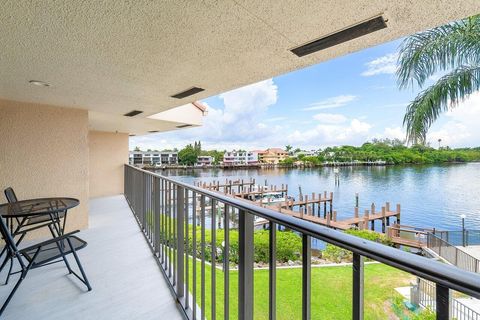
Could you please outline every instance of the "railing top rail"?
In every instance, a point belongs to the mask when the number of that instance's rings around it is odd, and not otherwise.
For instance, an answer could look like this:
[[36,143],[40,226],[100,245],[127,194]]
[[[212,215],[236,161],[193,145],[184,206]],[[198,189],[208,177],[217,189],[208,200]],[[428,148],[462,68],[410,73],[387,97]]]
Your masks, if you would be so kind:
[[427,232],[432,232],[436,230],[429,228],[421,228],[413,226],[401,224],[400,225],[396,224],[393,224],[392,227],[395,227],[407,230],[417,231],[418,232],[422,232],[426,233]]
[[[463,233],[463,230],[436,230],[435,233]],[[465,229],[465,232],[474,233],[480,233],[480,230],[478,229]]]
[[445,286],[480,299],[480,275],[475,273],[462,270],[459,273],[459,268],[419,256],[378,243],[364,239],[293,217],[282,214],[271,209],[262,207],[218,192],[211,191],[182,182],[145,170],[126,164],[126,166],[149,175],[155,176],[200,194],[227,204],[240,210],[246,211],[299,232],[327,242],[364,256]]
[[436,241],[438,241],[444,243],[446,247],[447,246],[452,247],[459,251],[463,255],[473,260],[480,265],[480,260],[466,252],[458,248],[457,247],[457,246],[451,244],[447,241],[441,238],[434,234],[431,233],[428,235],[436,239]]
[[408,228],[406,229],[402,227],[393,226],[389,226],[386,228],[393,230],[397,230],[403,232],[410,233],[421,234],[426,235],[430,233],[431,232],[428,232],[420,230],[413,230]]

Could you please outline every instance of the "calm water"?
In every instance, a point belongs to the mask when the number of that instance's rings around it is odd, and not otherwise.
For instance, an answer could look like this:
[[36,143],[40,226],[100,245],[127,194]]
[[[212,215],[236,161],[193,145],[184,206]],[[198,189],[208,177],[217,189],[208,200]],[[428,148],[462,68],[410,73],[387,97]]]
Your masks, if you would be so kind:
[[397,202],[402,205],[401,218],[402,224],[452,230],[461,228],[461,215],[466,214],[466,227],[474,229],[480,229],[480,163],[470,163],[439,166],[423,166],[349,167],[340,169],[340,186],[335,186],[333,168],[299,169],[266,169],[232,170],[211,169],[179,170],[162,171],[161,173],[185,182],[206,181],[232,179],[243,179],[256,178],[259,183],[263,183],[265,179],[271,184],[289,184],[289,194],[297,198],[299,184],[304,194],[334,191],[334,200],[333,207],[338,213],[338,219],[352,217],[355,203],[355,193],[359,193],[360,212],[370,208],[371,202],[375,203],[378,209],[388,200],[394,209]]

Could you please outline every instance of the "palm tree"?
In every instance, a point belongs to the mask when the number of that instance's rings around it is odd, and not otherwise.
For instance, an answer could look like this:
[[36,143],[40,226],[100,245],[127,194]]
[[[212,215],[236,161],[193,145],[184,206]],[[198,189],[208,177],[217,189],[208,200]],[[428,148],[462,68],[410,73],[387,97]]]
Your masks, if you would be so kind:
[[438,149],[442,148],[441,147],[441,143],[442,139],[439,138],[438,141]]
[[459,21],[418,33],[407,38],[401,43],[398,61],[397,78],[399,87],[403,89],[417,85],[422,89],[428,79],[437,72],[446,73],[432,85],[420,92],[414,100],[408,105],[404,119],[404,125],[406,129],[408,142],[424,144],[426,139],[426,133],[435,120],[439,117],[441,113],[452,109],[474,92],[480,89],[480,14]]

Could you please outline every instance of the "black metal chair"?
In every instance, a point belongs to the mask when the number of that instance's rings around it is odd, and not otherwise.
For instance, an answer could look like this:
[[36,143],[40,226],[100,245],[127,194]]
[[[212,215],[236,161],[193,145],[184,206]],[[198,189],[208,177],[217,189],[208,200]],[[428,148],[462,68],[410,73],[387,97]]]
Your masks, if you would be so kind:
[[[31,217],[27,219],[20,224],[20,221],[16,221],[19,223],[19,230],[17,230],[17,233],[24,233],[43,227],[50,225],[52,222],[51,217],[47,215],[43,215],[39,216]],[[4,190],[5,197],[9,203],[14,203],[18,201],[18,199],[12,187],[9,187]],[[65,214],[64,212],[59,212],[59,218],[64,218]]]
[[[92,290],[77,254],[76,251],[85,247],[87,243],[73,234],[78,233],[79,230],[45,241],[33,245],[19,250],[3,218],[0,218],[0,232],[4,240],[7,251],[12,258],[17,260],[20,266],[20,270],[11,274],[20,273],[20,277],[0,309],[0,318],[4,311],[16,291],[31,269],[38,268],[52,263],[61,258],[64,262],[70,274],[75,275],[80,281],[86,285],[88,292]],[[69,254],[73,255],[79,270],[80,270],[81,276],[74,272],[71,268],[67,258]]]
[[[50,231],[55,237],[53,225],[54,225],[54,221],[52,220],[51,216],[47,215],[39,215],[41,216],[36,216],[22,219],[16,218],[16,224],[15,228],[11,228],[12,238],[18,238],[16,241],[16,245],[18,246],[24,238],[28,232],[45,227],[49,227]],[[14,203],[18,201],[18,199],[12,187],[9,187],[4,190],[5,197],[9,203]],[[8,262],[10,260],[10,265],[9,272],[7,276],[5,281],[5,285],[8,283],[13,265],[13,260],[7,257],[0,265],[0,272],[2,271]],[[63,212],[58,213],[58,218],[60,219],[65,217],[65,213]],[[4,255],[7,249],[5,246],[0,253],[0,258]],[[64,225],[62,231],[64,230]],[[10,224],[12,223],[10,220]]]

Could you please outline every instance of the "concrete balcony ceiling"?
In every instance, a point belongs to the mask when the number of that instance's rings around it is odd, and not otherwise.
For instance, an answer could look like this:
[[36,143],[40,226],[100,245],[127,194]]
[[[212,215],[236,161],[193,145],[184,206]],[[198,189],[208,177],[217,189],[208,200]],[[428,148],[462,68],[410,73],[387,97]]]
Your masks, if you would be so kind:
[[[0,59],[0,98],[5,99],[79,108],[90,110],[91,127],[96,130],[104,129],[135,133],[176,128],[183,123],[197,125],[202,115],[193,105],[190,110],[197,119],[183,121],[157,120],[156,124],[146,117],[210,96],[369,47],[480,12],[480,0],[449,1],[445,0],[406,1],[393,0],[319,1],[315,0],[297,1],[247,1],[243,0],[205,1],[116,1],[53,1],[4,0],[0,5],[0,41],[2,48]],[[291,49],[380,15],[388,20],[386,28],[303,57],[294,56]],[[194,86],[206,90],[181,99],[170,97]],[[133,110],[142,110],[142,114],[126,120],[121,115]],[[39,80],[49,83],[49,87],[32,86],[28,80]]]

